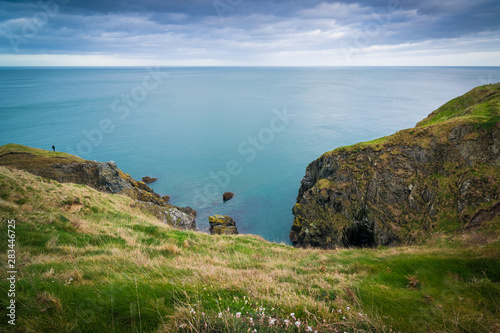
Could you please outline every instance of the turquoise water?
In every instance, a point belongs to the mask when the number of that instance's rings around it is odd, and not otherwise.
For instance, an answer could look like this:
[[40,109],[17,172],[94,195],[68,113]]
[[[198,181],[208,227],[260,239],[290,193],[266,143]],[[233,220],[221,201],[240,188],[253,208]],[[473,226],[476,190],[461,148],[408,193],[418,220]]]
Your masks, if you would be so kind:
[[[208,226],[208,215],[227,214],[236,219],[239,232],[257,234],[271,241],[286,242],[293,218],[291,212],[306,166],[325,151],[391,134],[401,129],[411,127],[445,102],[481,84],[500,81],[500,68],[402,68],[91,68],[0,68],[0,144],[15,143],[46,149],[55,148],[90,160],[105,161],[114,160],[121,169],[138,179],[148,175],[159,179],[151,185],[156,192],[170,195],[172,204],[198,209],[197,225],[204,231]],[[235,192],[235,198],[225,203],[221,202],[224,191]]]

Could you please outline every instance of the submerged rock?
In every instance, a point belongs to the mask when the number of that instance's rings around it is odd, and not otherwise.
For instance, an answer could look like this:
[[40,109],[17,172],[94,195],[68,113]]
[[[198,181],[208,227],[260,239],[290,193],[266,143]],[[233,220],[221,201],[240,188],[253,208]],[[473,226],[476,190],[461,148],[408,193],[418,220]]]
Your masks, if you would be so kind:
[[223,234],[226,235],[231,235],[238,234],[235,221],[230,217],[226,215],[215,215],[208,218],[210,224],[210,228],[209,230],[210,234],[215,235],[219,235]]
[[[391,136],[369,142],[341,148],[324,154],[308,166],[300,187],[296,203],[292,211],[295,216],[290,237],[294,245],[326,248],[343,247],[369,247],[402,243],[410,244],[424,239],[434,232],[462,232],[493,220],[500,214],[500,130],[499,125],[500,83],[477,88],[463,96],[453,100],[434,112],[414,128],[401,131]],[[486,108],[490,114],[483,113]]]
[[233,198],[234,197],[234,193],[230,192],[225,192],[223,195],[223,201],[225,202]]

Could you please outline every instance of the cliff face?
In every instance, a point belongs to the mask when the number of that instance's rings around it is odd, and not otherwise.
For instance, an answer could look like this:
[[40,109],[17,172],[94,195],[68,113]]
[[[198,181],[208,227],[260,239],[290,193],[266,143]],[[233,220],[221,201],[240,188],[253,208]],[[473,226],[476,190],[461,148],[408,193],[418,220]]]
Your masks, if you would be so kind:
[[500,84],[479,87],[441,107],[414,128],[401,131],[391,136],[368,142],[342,148],[326,153],[308,166],[300,187],[296,204],[293,208],[294,220],[290,238],[295,245],[329,248],[340,246],[371,246],[417,242],[433,232],[455,232],[479,227],[492,228],[499,223],[500,167],[500,132],[499,128]]
[[0,147],[0,165],[27,171],[35,175],[63,183],[72,183],[86,185],[100,191],[116,194],[123,194],[132,198],[165,223],[183,229],[196,229],[195,219],[196,211],[188,207],[183,208],[170,205],[142,181],[137,181],[119,169],[114,162],[103,163],[84,160],[68,154],[46,151],[13,144]]

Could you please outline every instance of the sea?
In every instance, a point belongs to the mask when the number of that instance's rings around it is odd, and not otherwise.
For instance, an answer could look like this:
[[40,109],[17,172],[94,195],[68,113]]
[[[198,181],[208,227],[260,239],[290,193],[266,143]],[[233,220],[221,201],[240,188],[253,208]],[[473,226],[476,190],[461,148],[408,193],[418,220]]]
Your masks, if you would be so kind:
[[[128,68],[0,67],[0,144],[15,143],[48,150],[54,145],[57,150],[100,162],[115,161],[120,169],[139,180],[145,176],[159,178],[151,186],[158,194],[171,196],[171,204],[192,207],[198,211],[196,222],[201,231],[208,232],[208,217],[217,214],[229,215],[235,220],[239,233],[259,235],[269,241],[289,244],[288,235],[293,222],[292,210],[306,166],[324,153],[339,147],[382,137],[412,126],[443,104],[477,86],[500,81],[500,67],[139,67]],[[227,191],[235,193],[234,199],[223,203],[222,194]]]

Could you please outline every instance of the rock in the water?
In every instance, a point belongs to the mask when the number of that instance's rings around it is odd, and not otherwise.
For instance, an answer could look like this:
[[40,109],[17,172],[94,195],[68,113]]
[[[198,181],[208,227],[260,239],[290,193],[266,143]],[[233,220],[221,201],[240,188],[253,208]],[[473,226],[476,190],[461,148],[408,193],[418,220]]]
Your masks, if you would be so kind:
[[154,182],[157,181],[157,178],[153,178],[148,176],[144,177],[143,176],[142,180],[144,183],[149,184]]
[[166,195],[164,196],[162,196],[161,199],[162,199],[166,202],[164,203],[168,203],[170,199],[170,196]]
[[219,215],[209,216],[210,227],[209,232],[213,235],[231,235],[238,234],[235,221],[231,217],[227,216]]
[[234,193],[230,192],[225,192],[223,195],[223,201],[225,202],[233,198],[234,197]]
[[[478,228],[484,223],[494,220],[500,213],[500,139],[499,113],[500,109],[500,84],[481,86],[444,105],[414,127],[374,141],[341,148],[324,154],[308,166],[300,187],[293,213],[295,217],[290,238],[294,245],[328,248],[339,247],[368,247],[404,243],[409,244],[423,240],[433,233],[443,231],[460,233],[469,228]],[[485,109],[490,110],[489,117],[480,112]]]

